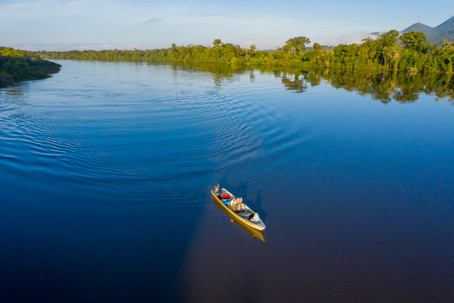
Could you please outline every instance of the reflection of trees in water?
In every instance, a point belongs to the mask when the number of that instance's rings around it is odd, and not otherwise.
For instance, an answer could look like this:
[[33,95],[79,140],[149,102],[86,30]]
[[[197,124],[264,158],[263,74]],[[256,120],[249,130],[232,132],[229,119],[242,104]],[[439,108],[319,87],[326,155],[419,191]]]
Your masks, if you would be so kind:
[[28,88],[28,83],[22,83],[22,84],[11,87],[6,89],[2,89],[0,92],[1,94],[5,94],[9,96],[10,98],[13,97],[21,97],[24,95]]
[[284,74],[281,79],[282,84],[286,87],[287,90],[293,90],[297,93],[301,93],[305,91],[307,88],[307,86],[302,75],[296,74],[293,75],[293,79],[291,79],[292,75],[290,75]]
[[253,70],[252,69],[249,73],[249,77],[252,84],[253,83],[255,82],[255,75]]
[[[423,76],[419,74],[415,75],[410,75],[406,73],[399,73],[388,75],[366,71],[359,73],[348,73],[343,71],[333,70],[325,70],[323,71],[312,71],[303,76],[305,82],[315,86],[320,84],[321,80],[324,80],[334,87],[344,89],[348,91],[356,92],[362,95],[369,95],[374,99],[378,100],[384,103],[389,103],[393,99],[401,103],[414,102],[418,99],[421,93],[434,95],[440,98],[447,98],[454,101],[454,79],[451,74],[439,74]],[[294,89],[298,92],[302,92],[298,86],[298,81],[288,82],[287,77],[283,76],[282,82],[287,89]],[[297,73],[295,79],[299,78]]]
[[0,112],[5,108],[3,107],[8,107],[12,104],[18,105],[22,105],[22,104],[27,101],[24,101],[24,96],[27,95],[29,89],[28,85],[30,84],[26,83],[21,83],[14,86],[8,88],[4,88],[0,89]]
[[221,87],[225,83],[232,82],[237,79],[241,75],[248,71],[253,72],[252,69],[239,66],[223,64],[202,64],[198,65],[194,64],[189,65],[177,64],[171,64],[172,68],[175,72],[179,70],[182,70],[190,72],[202,72],[207,73],[211,76],[216,87]]
[[421,93],[434,95],[440,98],[446,98],[450,100],[454,100],[454,77],[449,73],[444,74],[422,75],[418,74],[414,75],[404,72],[389,74],[378,73],[373,71],[364,71],[355,73],[332,69],[318,70],[308,72],[304,72],[299,69],[284,68],[277,66],[266,67],[256,70],[249,67],[231,65],[211,64],[204,64],[196,66],[175,66],[174,69],[181,69],[199,72],[208,72],[212,75],[215,86],[221,86],[226,82],[231,82],[238,78],[239,75],[245,74],[249,75],[251,82],[255,82],[255,73],[271,73],[277,78],[281,79],[281,82],[286,90],[291,90],[297,93],[304,93],[307,89],[308,85],[313,86],[319,85],[323,80],[336,88],[340,88],[363,95],[368,95],[375,99],[387,104],[393,100],[403,103],[416,101]]
[[412,91],[411,89],[406,89],[408,90],[398,90],[393,96],[394,99],[402,103],[408,103],[415,102],[418,98],[418,96],[419,94]]

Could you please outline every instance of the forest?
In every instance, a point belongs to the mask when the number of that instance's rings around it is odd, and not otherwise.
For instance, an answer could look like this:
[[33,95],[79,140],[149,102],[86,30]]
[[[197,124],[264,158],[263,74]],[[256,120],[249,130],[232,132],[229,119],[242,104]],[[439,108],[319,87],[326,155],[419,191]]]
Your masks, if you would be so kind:
[[42,51],[33,53],[6,48],[0,48],[0,87],[14,84],[19,81],[46,78],[51,74],[59,71],[60,65],[41,59],[69,59],[166,63],[190,65],[206,70],[224,70],[235,71],[251,69],[276,73],[282,77],[283,85],[288,89],[303,93],[306,85],[318,85],[322,79],[337,87],[357,91],[362,94],[370,94],[377,99],[387,103],[392,98],[403,102],[414,101],[421,92],[433,94],[441,98],[447,97],[454,100],[454,44],[446,40],[440,45],[431,45],[423,32],[407,32],[401,35],[395,29],[379,35],[375,39],[367,38],[358,44],[341,44],[333,47],[323,46],[315,42],[310,48],[311,40],[303,36],[291,38],[281,47],[273,51],[258,51],[254,45],[245,48],[215,39],[212,46],[193,45],[179,46],[172,44],[170,48],[146,50],[95,50],[57,52],[51,51]]
[[281,47],[274,51],[258,51],[254,45],[248,48],[244,48],[230,43],[224,43],[219,39],[215,39],[212,46],[193,45],[179,46],[172,44],[170,48],[146,50],[114,50],[92,51],[94,50],[58,52],[42,51],[37,53],[44,58],[51,59],[79,59],[88,60],[129,61],[138,62],[142,61],[168,63],[202,64],[211,63],[217,63],[258,67],[272,67],[284,69],[292,68],[301,71],[308,71],[332,69],[348,72],[367,71],[386,74],[403,73],[412,76],[419,74],[426,75],[442,73],[451,75],[453,71],[454,57],[454,44],[445,40],[442,46],[430,45],[425,34],[421,32],[408,32],[401,35],[395,29],[379,35],[375,39],[367,38],[358,44],[341,44],[334,47],[323,46],[315,42],[311,48],[307,47],[311,42],[309,38],[303,36],[291,38]]
[[61,66],[56,63],[41,59],[39,55],[30,52],[13,49],[12,48],[0,47],[0,88],[14,85],[21,81],[43,79],[49,77],[50,75],[59,71]]
[[253,69],[274,73],[280,77],[286,89],[303,92],[308,85],[315,86],[323,80],[336,87],[369,95],[382,102],[389,102],[392,98],[400,102],[414,102],[422,92],[435,95],[441,98],[454,99],[454,44],[446,40],[440,45],[431,45],[424,33],[411,31],[400,35],[398,31],[392,30],[376,37],[363,39],[359,44],[341,44],[333,47],[323,46],[316,42],[310,47],[311,42],[309,38],[303,36],[291,38],[282,46],[273,51],[258,51],[254,45],[246,49],[230,43],[224,43],[219,39],[215,39],[212,46],[191,45],[179,46],[172,44],[170,48],[147,50],[121,50],[49,52],[45,50],[37,53],[44,58],[53,59],[69,59],[169,63],[181,65],[186,65],[205,70],[228,70],[232,72]]

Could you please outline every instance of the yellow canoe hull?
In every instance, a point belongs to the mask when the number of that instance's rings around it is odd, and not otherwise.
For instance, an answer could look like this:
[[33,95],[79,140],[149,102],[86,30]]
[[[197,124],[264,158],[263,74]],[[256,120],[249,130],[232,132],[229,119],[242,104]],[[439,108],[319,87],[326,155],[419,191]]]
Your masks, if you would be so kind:
[[[262,222],[263,226],[257,224],[251,221],[240,216],[234,211],[222,202],[213,191],[211,191],[212,195],[212,199],[224,210],[229,214],[231,218],[232,218],[239,223],[248,227],[259,231],[263,231],[266,227]],[[222,189],[231,195],[233,196],[232,194],[227,191],[228,190]]]

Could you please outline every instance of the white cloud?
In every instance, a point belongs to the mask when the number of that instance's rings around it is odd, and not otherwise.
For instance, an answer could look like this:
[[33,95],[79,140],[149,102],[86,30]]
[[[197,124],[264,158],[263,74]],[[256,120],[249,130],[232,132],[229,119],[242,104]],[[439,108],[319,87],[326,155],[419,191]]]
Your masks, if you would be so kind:
[[347,34],[351,29],[338,30],[338,34],[331,34],[327,28],[324,33],[314,23],[307,22],[303,15],[298,19],[272,12],[235,11],[218,5],[208,5],[184,2],[146,3],[135,4],[125,1],[95,1],[91,0],[69,1],[43,0],[41,1],[25,1],[9,4],[0,4],[0,26],[3,30],[2,34],[3,44],[16,47],[25,46],[29,49],[56,49],[60,50],[90,48],[94,49],[107,48],[155,48],[168,47],[172,42],[178,45],[197,44],[210,45],[213,39],[219,38],[226,42],[248,46],[255,44],[258,49],[274,49],[283,45],[288,38],[302,35],[322,44],[331,44],[359,42],[364,33],[357,31],[353,34]]

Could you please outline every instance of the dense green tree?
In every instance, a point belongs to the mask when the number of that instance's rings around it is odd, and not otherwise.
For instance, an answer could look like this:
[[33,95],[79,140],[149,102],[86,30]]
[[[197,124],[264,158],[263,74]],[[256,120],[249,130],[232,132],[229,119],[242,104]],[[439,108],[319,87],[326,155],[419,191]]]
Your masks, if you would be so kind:
[[294,50],[298,54],[301,50],[305,50],[306,48],[306,44],[307,44],[311,43],[310,39],[306,37],[302,36],[298,36],[300,37],[295,37],[288,40],[287,40],[285,45],[284,46],[287,51]]
[[378,38],[377,39],[383,48],[384,47],[390,47],[396,44],[399,36],[399,32],[396,30],[392,30],[386,33],[380,34]]
[[420,51],[426,48],[428,44],[427,43],[427,37],[424,33],[420,32],[417,32],[412,31],[405,33],[400,36],[400,40],[401,40],[405,48],[411,49],[415,50]]
[[222,44],[221,39],[216,39],[213,41],[213,45],[216,46],[221,46]]
[[397,43],[399,35],[399,32],[396,30],[392,30],[388,32],[381,34],[377,39],[376,58],[380,64],[382,64],[386,68],[394,68],[397,63],[398,55],[401,49]]
[[322,50],[323,48],[319,43],[315,42],[313,45],[313,49],[316,50]]

